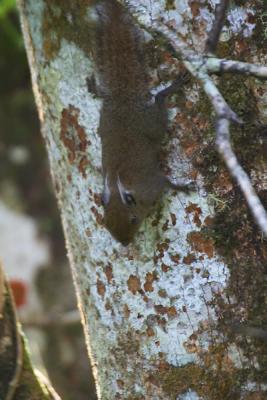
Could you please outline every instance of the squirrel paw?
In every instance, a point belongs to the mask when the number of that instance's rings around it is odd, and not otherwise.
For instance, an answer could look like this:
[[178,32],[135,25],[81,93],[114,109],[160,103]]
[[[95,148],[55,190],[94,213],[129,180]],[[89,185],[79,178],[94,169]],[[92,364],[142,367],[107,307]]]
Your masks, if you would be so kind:
[[196,183],[192,181],[191,181],[187,183],[180,182],[176,183],[174,183],[169,180],[168,181],[169,187],[174,190],[179,191],[186,193],[195,192],[197,188]]

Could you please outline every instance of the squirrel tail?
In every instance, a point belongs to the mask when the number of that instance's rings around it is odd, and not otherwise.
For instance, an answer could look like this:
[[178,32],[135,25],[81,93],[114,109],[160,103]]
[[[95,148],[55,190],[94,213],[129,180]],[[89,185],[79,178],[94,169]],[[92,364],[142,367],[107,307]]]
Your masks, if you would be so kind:
[[148,83],[144,50],[144,40],[142,32],[136,25],[127,9],[115,0],[101,0],[96,6],[97,21],[95,33],[94,54],[95,61],[99,76],[99,82],[101,91],[105,96],[110,97],[122,98],[125,102],[139,98],[139,101],[149,97]]

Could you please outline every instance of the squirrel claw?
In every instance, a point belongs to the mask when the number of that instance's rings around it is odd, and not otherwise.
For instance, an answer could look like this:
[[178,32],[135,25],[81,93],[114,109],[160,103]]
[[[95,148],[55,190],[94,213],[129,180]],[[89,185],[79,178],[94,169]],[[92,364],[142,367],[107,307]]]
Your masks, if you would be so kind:
[[195,183],[196,182],[191,181],[187,183],[174,183],[169,180],[168,181],[169,187],[174,190],[179,191],[186,193],[195,192],[197,187]]

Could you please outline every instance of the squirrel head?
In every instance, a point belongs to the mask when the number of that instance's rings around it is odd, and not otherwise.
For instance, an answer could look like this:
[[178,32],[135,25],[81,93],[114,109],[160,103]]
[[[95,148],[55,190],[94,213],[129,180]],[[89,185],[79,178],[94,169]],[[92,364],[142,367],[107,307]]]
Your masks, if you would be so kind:
[[160,175],[154,188],[152,188],[144,182],[133,187],[125,187],[121,180],[119,175],[110,183],[108,175],[106,175],[104,182],[104,189],[102,197],[102,201],[104,206],[105,215],[104,217],[105,225],[114,238],[125,246],[126,246],[132,241],[142,222],[156,202],[162,191],[167,181],[162,174]]

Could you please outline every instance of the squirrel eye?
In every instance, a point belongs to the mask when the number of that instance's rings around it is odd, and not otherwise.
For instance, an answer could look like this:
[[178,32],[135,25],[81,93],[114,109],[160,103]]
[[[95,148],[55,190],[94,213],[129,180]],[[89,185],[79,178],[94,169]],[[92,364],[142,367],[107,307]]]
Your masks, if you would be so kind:
[[138,217],[134,215],[135,216],[132,216],[130,220],[131,224],[137,224],[138,222]]
[[125,201],[128,205],[134,205],[132,204],[136,205],[136,202],[132,194],[128,193],[124,193],[124,197]]
[[129,190],[126,189],[122,183],[120,179],[119,175],[117,175],[117,185],[120,196],[123,203],[127,205],[136,205],[136,203],[135,199]]

